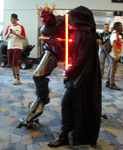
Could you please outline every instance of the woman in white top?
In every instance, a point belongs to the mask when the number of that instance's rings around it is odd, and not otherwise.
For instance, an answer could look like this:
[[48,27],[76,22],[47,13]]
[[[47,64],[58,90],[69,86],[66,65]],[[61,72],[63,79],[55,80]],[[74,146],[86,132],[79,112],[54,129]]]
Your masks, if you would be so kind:
[[110,87],[110,89],[120,90],[120,88],[115,85],[115,76],[117,69],[118,61],[120,57],[121,49],[121,38],[123,37],[118,34],[122,33],[122,26],[121,22],[116,22],[114,25],[113,30],[110,37],[110,43],[112,47],[112,49],[109,55],[110,57],[110,64],[108,69],[107,78],[106,87]]

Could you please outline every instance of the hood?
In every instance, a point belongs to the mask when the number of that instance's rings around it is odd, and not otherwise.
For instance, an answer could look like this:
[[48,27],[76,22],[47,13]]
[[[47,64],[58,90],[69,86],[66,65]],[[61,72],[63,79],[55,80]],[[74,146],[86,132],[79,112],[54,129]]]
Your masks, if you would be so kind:
[[74,27],[78,29],[79,30],[81,30],[89,32],[91,30],[96,31],[96,27],[92,11],[91,11],[87,8],[83,6],[79,6],[79,7],[73,9],[68,12],[69,16],[69,24]]

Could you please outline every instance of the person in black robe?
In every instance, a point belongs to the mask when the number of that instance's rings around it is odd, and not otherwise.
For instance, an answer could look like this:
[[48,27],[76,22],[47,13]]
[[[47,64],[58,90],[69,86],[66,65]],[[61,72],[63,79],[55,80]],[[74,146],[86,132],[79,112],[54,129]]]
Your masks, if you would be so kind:
[[72,62],[72,66],[66,70],[64,78],[65,77],[66,91],[62,100],[62,123],[61,132],[58,138],[52,142],[47,145],[51,147],[56,147],[69,144],[68,135],[71,130],[73,134],[73,145],[96,145],[99,134],[100,127],[101,121],[101,78],[99,62],[98,55],[98,46],[96,40],[95,22],[94,21],[92,12],[88,8],[80,6],[68,12],[69,16],[69,24],[78,30],[73,30],[73,41],[69,48],[70,55]]

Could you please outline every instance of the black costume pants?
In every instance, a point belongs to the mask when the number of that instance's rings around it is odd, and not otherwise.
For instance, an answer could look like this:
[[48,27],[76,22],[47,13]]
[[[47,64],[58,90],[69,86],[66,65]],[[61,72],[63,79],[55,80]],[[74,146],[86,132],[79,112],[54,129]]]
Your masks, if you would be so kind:
[[62,132],[62,136],[67,136],[69,132],[73,130],[73,125],[74,127],[73,120],[73,108],[72,104],[73,106],[72,97],[72,92],[75,90],[72,88],[68,88],[66,91],[62,100],[62,129],[61,127]]
[[84,144],[91,145],[95,145],[98,137],[100,124],[100,107],[96,109],[95,104],[91,101],[91,97],[89,103],[88,102],[89,98],[89,93],[86,93],[87,88],[83,89],[83,87],[81,87],[78,89],[71,87],[72,88],[67,88],[67,89],[64,96],[62,100],[62,126],[61,131],[62,129],[61,136],[67,136],[70,131],[74,130],[73,135],[73,145],[80,144],[78,145]]

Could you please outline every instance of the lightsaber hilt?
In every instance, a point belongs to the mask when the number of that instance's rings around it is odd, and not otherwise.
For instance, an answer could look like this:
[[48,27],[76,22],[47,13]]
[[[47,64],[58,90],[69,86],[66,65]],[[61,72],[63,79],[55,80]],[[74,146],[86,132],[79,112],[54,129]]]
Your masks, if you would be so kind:
[[[39,39],[44,40],[49,40],[50,38],[51,37],[40,36]],[[66,39],[58,38],[56,38],[57,40],[62,41],[66,41]],[[68,39],[68,42],[72,42],[72,39]]]

